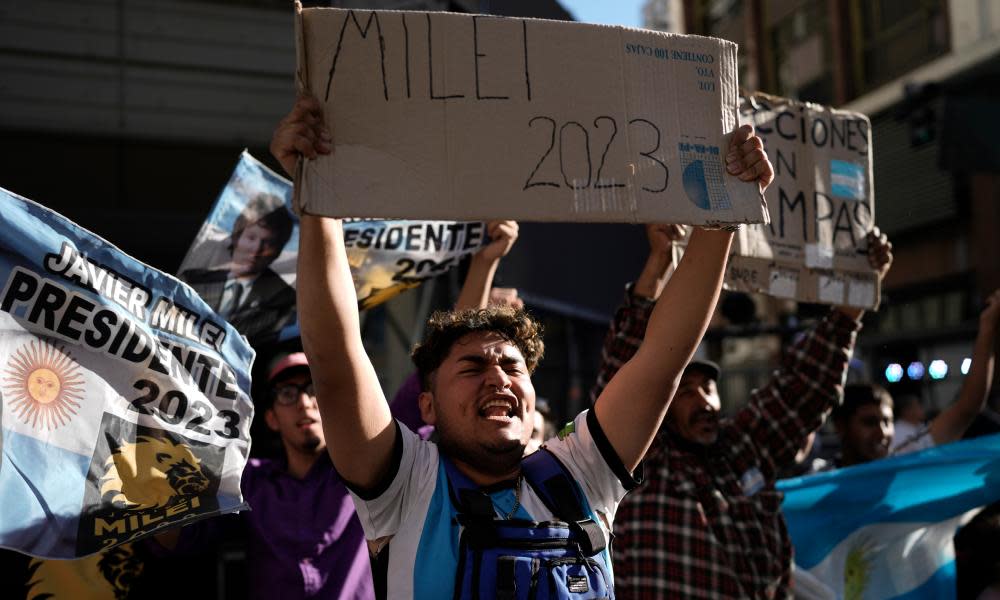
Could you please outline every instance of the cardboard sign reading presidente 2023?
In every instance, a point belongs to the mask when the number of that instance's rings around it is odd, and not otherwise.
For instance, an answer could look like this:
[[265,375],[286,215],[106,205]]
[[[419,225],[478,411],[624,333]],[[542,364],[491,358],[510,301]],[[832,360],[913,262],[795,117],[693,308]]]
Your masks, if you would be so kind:
[[301,8],[297,11],[298,85],[321,101],[335,140],[334,154],[304,161],[296,182],[297,206],[305,212],[331,216],[482,220],[500,218],[546,221],[721,223],[761,223],[767,217],[756,185],[738,180],[724,171],[728,136],[738,124],[736,44],[718,39],[576,23],[460,14]]

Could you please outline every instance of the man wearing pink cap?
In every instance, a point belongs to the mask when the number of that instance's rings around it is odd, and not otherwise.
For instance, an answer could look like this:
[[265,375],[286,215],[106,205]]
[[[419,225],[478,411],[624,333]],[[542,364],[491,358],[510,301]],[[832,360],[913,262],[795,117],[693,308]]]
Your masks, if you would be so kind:
[[[306,356],[299,352],[278,357],[268,373],[269,388],[264,416],[267,426],[280,436],[285,455],[282,460],[250,459],[241,481],[242,493],[252,509],[237,516],[246,531],[248,594],[250,598],[327,598],[341,600],[367,600],[375,598],[367,549],[362,528],[347,490],[334,469],[326,448],[326,443]],[[197,549],[218,536],[226,518],[217,518],[155,536],[160,544],[180,552]]]

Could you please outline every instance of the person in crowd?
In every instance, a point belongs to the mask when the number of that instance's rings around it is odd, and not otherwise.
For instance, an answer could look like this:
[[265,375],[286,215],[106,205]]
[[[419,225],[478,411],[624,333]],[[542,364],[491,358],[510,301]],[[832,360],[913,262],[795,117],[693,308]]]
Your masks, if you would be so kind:
[[[784,351],[782,362],[765,386],[753,392],[748,402],[731,418],[720,418],[721,401],[718,393],[719,365],[707,360],[692,360],[684,369],[674,399],[644,461],[646,481],[623,500],[615,524],[614,570],[620,595],[631,598],[768,598],[789,597],[792,548],[780,508],[781,494],[774,487],[779,471],[792,465],[810,433],[820,427],[829,411],[839,402],[863,310],[836,306],[809,332]],[[646,229],[651,251],[639,278],[626,288],[625,303],[618,309],[603,347],[602,366],[590,398],[597,400],[623,367],[649,340],[649,320],[656,306],[664,305],[663,287],[671,285],[671,246],[680,233],[674,225],[649,225]],[[883,278],[892,261],[891,244],[876,228],[868,237],[868,258]]]
[[233,526],[234,520],[245,529],[247,540],[247,567],[250,597],[265,599],[292,597],[345,600],[372,600],[375,596],[364,534],[350,498],[328,455],[326,438],[308,361],[304,353],[296,352],[278,357],[269,371],[270,403],[263,414],[268,427],[280,437],[285,452],[282,460],[250,459],[241,480],[242,493],[251,510],[237,515],[207,520],[155,536],[155,542],[166,552],[189,553],[224,535],[220,528]]
[[921,402],[920,397],[914,394],[905,394],[894,400],[894,434],[890,450],[912,437],[923,429],[927,421],[927,415]]
[[556,435],[556,427],[552,417],[552,409],[547,399],[540,397],[536,397],[535,414],[531,438],[525,450],[526,455],[538,450],[545,442]]
[[843,403],[833,412],[833,420],[841,445],[840,455],[831,463],[817,464],[817,470],[849,466],[883,458],[891,454],[901,454],[920,450],[960,439],[982,410],[989,396],[995,363],[995,344],[1000,314],[1000,289],[987,298],[979,319],[979,327],[973,348],[972,361],[956,401],[929,421],[904,437],[893,426],[893,398],[886,389],[876,384],[852,384],[847,386]]
[[1000,600],[1000,546],[997,542],[1000,538],[1000,501],[984,507],[977,515],[959,530],[954,537],[957,598],[964,600]]
[[[431,319],[425,339],[412,353],[422,380],[420,407],[424,420],[437,428],[438,444],[427,442],[393,420],[359,333],[357,303],[343,244],[342,225],[336,220],[304,215],[301,220],[298,303],[303,344],[313,366],[317,396],[333,462],[352,492],[372,552],[377,586],[393,598],[451,598],[468,591],[467,557],[475,574],[490,568],[496,586],[510,592],[512,584],[529,585],[524,569],[533,564],[512,556],[484,562],[471,553],[456,516],[471,517],[470,544],[486,543],[475,534],[488,524],[498,536],[497,522],[513,520],[532,528],[555,517],[552,488],[539,489],[523,480],[530,458],[521,460],[531,435],[535,400],[531,377],[544,349],[537,324],[522,310],[505,307],[437,314]],[[562,565],[548,564],[550,578],[558,571],[581,575],[562,579],[564,598],[596,583],[610,588],[607,546],[617,504],[637,482],[634,474],[662,419],[681,373],[704,332],[717,302],[732,232],[695,229],[687,253],[662,293],[662,301],[650,316],[645,342],[604,390],[591,410],[584,412],[532,457],[557,457],[560,486],[584,516],[569,529],[577,554],[603,547],[599,554]],[[291,174],[300,155],[310,158],[332,151],[332,138],[323,125],[322,106],[313,98],[301,97],[273,135],[271,152]],[[744,181],[768,185],[774,175],[759,138],[745,125],[731,135],[728,170]],[[448,493],[455,486],[464,493]]]
[[281,198],[273,194],[260,193],[250,200],[233,225],[228,248],[232,259],[224,268],[194,269],[181,273],[180,278],[188,283],[215,310],[251,341],[268,336],[274,336],[294,319],[295,290],[270,267],[290,239],[294,224],[292,217]]
[[[524,307],[514,288],[501,288],[492,286],[496,271],[502,258],[508,254],[518,238],[519,232],[518,222],[512,220],[490,221],[486,228],[491,242],[482,247],[471,257],[464,281],[453,309],[459,311],[468,309],[485,308],[491,304],[501,305],[506,304],[517,307]],[[391,414],[398,420],[425,439],[433,432],[433,427],[424,422],[420,414],[418,398],[422,390],[418,372],[413,372],[404,381],[397,390],[390,404]]]

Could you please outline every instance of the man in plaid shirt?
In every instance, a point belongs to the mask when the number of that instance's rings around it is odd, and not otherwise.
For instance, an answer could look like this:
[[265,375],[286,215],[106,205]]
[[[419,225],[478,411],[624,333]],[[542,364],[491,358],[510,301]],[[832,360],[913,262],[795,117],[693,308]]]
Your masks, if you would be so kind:
[[[716,387],[720,369],[712,362],[693,360],[685,370],[665,420],[644,460],[645,482],[625,497],[616,515],[613,550],[616,591],[620,598],[790,598],[791,544],[780,509],[782,494],[773,488],[779,470],[793,463],[808,434],[818,428],[840,397],[863,311],[838,306],[784,353],[782,364],[765,386],[753,392],[747,405],[731,419],[719,419],[720,401]],[[602,365],[591,397],[595,399],[620,366],[636,352],[644,336],[646,323],[670,269],[670,244],[680,233],[676,225],[647,226],[651,247],[650,257],[636,284],[628,286],[624,305],[619,308],[605,342]],[[892,261],[891,244],[876,230],[869,235],[869,260],[883,277]]]

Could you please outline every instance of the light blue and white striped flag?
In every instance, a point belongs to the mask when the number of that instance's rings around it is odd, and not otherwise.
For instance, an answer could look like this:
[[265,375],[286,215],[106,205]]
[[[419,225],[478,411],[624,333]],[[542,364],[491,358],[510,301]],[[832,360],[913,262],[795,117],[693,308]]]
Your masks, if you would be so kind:
[[249,428],[254,410],[249,395],[253,351],[237,331],[218,317],[188,286],[129,257],[109,243],[35,203],[0,188],[0,484],[0,546],[48,559],[85,556],[152,533],[161,528],[245,507],[238,485],[249,453]]
[[825,473],[779,481],[778,488],[786,493],[783,509],[794,547],[796,568],[807,579],[823,583],[829,593],[814,596],[850,599],[946,599],[955,597],[955,557],[952,539],[957,529],[983,507],[1000,499],[1000,434],[961,442]]

